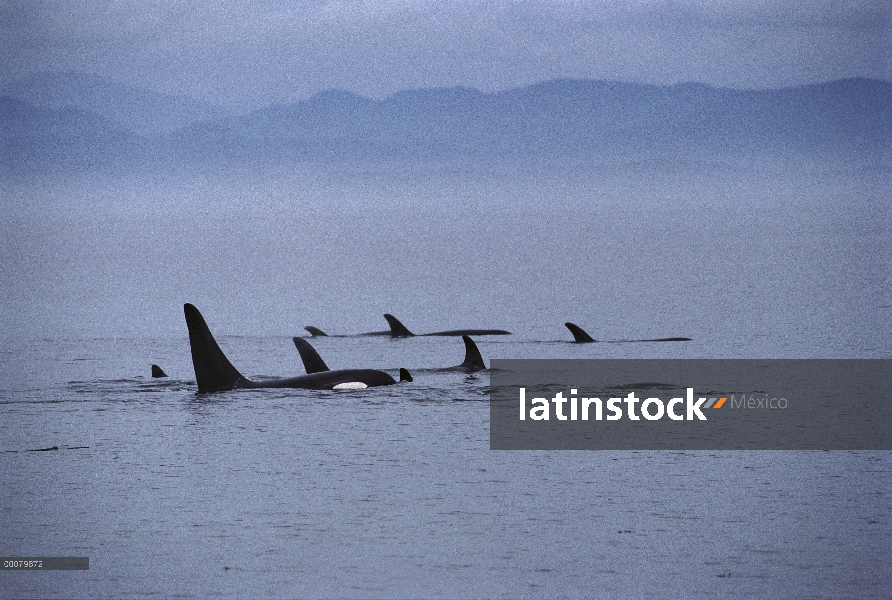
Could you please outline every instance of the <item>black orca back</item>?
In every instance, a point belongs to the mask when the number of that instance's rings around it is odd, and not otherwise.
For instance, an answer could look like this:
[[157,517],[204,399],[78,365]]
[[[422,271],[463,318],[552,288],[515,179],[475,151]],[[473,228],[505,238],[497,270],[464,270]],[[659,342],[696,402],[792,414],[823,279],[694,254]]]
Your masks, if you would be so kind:
[[483,329],[463,329],[461,330],[452,330],[429,333],[418,335],[427,336],[440,336],[444,337],[451,336],[455,337],[464,336],[499,335],[511,335],[511,332],[505,330]]
[[293,341],[300,354],[302,360],[307,374],[329,371],[330,370],[323,360],[309,342],[302,338],[294,336]]

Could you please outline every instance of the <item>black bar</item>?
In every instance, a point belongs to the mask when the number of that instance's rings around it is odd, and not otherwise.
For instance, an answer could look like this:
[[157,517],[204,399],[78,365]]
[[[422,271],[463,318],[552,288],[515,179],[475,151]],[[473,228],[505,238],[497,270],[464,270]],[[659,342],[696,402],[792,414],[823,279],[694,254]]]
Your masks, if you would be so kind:
[[0,557],[0,570],[89,570],[89,557]]
[[[496,450],[892,450],[892,359],[773,359],[609,360],[492,360],[490,374],[490,448]],[[611,413],[610,402],[622,413]],[[598,419],[598,406],[602,406],[603,418]]]

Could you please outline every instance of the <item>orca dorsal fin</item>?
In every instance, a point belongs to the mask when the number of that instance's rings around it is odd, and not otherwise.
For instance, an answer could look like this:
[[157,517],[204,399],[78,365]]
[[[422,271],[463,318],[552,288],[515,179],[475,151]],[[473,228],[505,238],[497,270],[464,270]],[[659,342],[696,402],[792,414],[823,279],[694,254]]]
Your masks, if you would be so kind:
[[466,354],[464,362],[459,366],[470,371],[486,370],[486,366],[477,346],[469,336],[465,335],[462,336],[466,349]]
[[252,383],[240,374],[230,362],[219,347],[201,314],[195,306],[187,303],[183,306],[189,334],[191,351],[198,389],[198,393],[204,393],[234,389],[240,387],[251,387]]
[[164,372],[162,368],[156,364],[151,364],[151,376],[154,378],[162,378],[169,376]]
[[574,337],[574,341],[578,343],[586,343],[597,342],[590,335],[581,328],[573,323],[568,322],[564,324],[570,331]]
[[411,337],[415,335],[410,331],[395,317],[389,314],[384,314],[384,316],[391,328],[391,337]]
[[309,342],[302,338],[294,336],[293,341],[300,354],[302,360],[307,374],[329,371],[330,370],[323,360]]
[[399,368],[400,381],[413,382],[413,378],[409,371],[405,368]]
[[303,328],[310,333],[312,337],[326,337],[329,335],[318,328],[311,326],[307,326]]

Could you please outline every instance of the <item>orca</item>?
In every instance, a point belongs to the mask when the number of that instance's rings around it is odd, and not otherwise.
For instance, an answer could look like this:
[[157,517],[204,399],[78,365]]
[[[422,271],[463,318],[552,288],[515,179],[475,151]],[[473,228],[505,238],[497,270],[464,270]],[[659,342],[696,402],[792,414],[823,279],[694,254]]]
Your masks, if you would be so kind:
[[[573,335],[575,343],[592,343],[597,341],[581,328],[573,323],[567,322],[565,325]],[[671,342],[692,341],[692,338],[682,337],[671,337],[667,338],[650,339],[634,340],[607,340],[608,343],[643,342]]]
[[151,364],[151,376],[154,378],[164,378],[168,376],[161,367],[155,364]]
[[[453,330],[436,332],[421,334],[416,334],[419,336],[464,336],[497,335],[511,335],[509,331],[492,329],[464,329],[462,330]],[[384,317],[388,322],[391,328],[390,333],[391,337],[397,338],[402,337],[415,337],[417,335],[410,331],[397,318],[390,314],[384,314]]]
[[[313,346],[303,338],[297,337],[292,337],[293,341],[300,355],[306,371],[309,374],[324,372],[329,370],[329,368]],[[404,368],[399,368],[400,377],[400,381],[412,382],[413,378],[408,370]]]
[[[330,335],[320,329],[313,326],[307,326],[303,328],[310,333],[312,337],[355,337],[348,335]],[[386,331],[379,331],[356,334],[354,336],[390,336],[392,331],[388,330]]]
[[382,371],[367,369],[357,369],[325,371],[289,378],[255,381],[245,378],[229,361],[220,348],[201,314],[195,306],[187,303],[183,306],[189,335],[191,351],[199,394],[238,389],[273,388],[294,388],[320,390],[383,386],[397,383],[392,376]]
[[[328,371],[329,368],[313,346],[305,338],[294,337],[293,341],[300,355],[306,371],[309,374]],[[459,371],[470,373],[485,370],[486,366],[477,346],[469,336],[462,336],[466,348],[465,358],[462,364],[452,367],[441,369],[443,371]],[[401,381],[413,381],[411,374],[406,369],[400,368]]]

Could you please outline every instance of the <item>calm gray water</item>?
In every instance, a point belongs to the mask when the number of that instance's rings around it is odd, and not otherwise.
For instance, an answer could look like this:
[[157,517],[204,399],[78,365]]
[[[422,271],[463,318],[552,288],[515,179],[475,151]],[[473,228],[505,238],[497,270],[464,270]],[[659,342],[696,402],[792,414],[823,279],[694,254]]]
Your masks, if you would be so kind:
[[[0,572],[1,597],[888,597],[892,584],[892,455],[888,452],[490,452],[486,374],[441,373],[434,369],[461,363],[464,348],[457,338],[332,338],[312,342],[331,368],[410,368],[416,382],[386,388],[332,392],[269,389],[197,396],[181,304],[196,303],[231,361],[248,377],[297,375],[303,370],[290,338],[312,324],[334,334],[384,330],[383,312],[392,312],[417,333],[460,327],[506,328],[515,336],[477,339],[484,358],[702,357],[887,358],[892,354],[892,223],[886,172],[801,165],[794,169],[772,164],[732,170],[709,165],[657,170],[647,165],[521,174],[507,167],[458,172],[285,170],[261,175],[75,178],[3,184],[0,268],[3,278],[0,365],[0,555],[90,556],[89,572]],[[564,321],[575,321],[598,339],[688,336],[694,342],[572,345]],[[150,379],[152,362],[165,367],[169,380]]]

